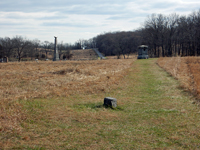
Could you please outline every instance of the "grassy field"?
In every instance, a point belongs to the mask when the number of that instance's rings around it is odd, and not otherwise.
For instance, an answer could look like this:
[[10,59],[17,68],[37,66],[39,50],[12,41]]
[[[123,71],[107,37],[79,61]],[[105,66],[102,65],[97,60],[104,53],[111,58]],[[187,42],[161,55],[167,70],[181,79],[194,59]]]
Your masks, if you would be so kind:
[[[14,106],[10,101],[10,106],[2,103],[5,107],[0,106],[2,113],[10,114],[16,108],[20,108],[19,113],[21,116],[16,123],[20,123],[20,127],[17,125],[8,130],[0,126],[0,148],[5,149],[11,148],[18,149],[200,149],[200,113],[199,106],[193,103],[193,97],[190,96],[180,88],[180,83],[156,65],[156,59],[149,59],[147,60],[138,60],[133,63],[133,60],[116,60],[111,68],[118,68],[123,61],[125,70],[111,72],[106,75],[102,75],[103,83],[98,84],[100,87],[105,84],[104,90],[98,89],[95,85],[101,80],[97,80],[92,85],[92,81],[88,81],[91,85],[91,90],[79,90],[68,95],[58,95],[51,93],[54,96],[39,97],[23,99],[25,98],[18,99]],[[115,109],[107,109],[102,106],[104,97],[115,97],[118,101],[118,107]],[[1,123],[10,119],[1,114]],[[58,74],[65,74],[58,69],[53,72]],[[85,74],[83,69],[78,70]],[[11,117],[17,115],[16,111]],[[103,67],[111,66],[112,63]],[[94,61],[97,65],[99,61]],[[61,87],[60,94],[63,91]]]

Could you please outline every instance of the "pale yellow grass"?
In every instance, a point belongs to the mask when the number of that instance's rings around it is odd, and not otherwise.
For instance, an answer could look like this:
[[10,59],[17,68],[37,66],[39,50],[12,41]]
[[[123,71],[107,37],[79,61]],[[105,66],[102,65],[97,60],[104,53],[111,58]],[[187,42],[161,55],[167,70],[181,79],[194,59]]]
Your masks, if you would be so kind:
[[110,59],[108,60],[79,61],[70,61],[50,62],[46,62],[40,61],[39,63],[35,62],[27,62],[0,64],[0,128],[0,132],[13,132],[13,130],[19,132],[21,131],[21,126],[19,125],[21,121],[26,119],[26,116],[22,109],[22,105],[16,101],[23,99],[43,98],[56,97],[64,97],[69,96],[74,94],[89,93],[108,92],[110,89],[115,87],[127,72],[126,70],[130,67],[134,59],[120,59],[122,60],[114,59]]
[[168,72],[173,76],[180,81],[182,87],[189,91],[193,94],[199,99],[200,97],[200,58],[198,57],[172,57],[168,58],[166,57],[164,58],[159,58],[157,62],[159,66],[166,70]]

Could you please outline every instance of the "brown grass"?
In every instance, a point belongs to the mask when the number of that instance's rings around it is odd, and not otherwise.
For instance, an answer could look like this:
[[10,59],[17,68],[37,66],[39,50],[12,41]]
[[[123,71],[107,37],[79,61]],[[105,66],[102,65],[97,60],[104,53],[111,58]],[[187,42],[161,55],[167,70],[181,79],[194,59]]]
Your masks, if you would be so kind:
[[77,94],[85,93],[89,93],[108,92],[112,86],[113,89],[119,82],[123,77],[126,73],[127,68],[129,68],[133,61],[133,59],[121,60],[115,60],[111,59],[109,60],[80,61],[74,61],[46,62],[40,61],[39,63],[35,62],[27,62],[0,64],[0,128],[0,132],[9,133],[13,133],[13,131],[20,133],[22,129],[20,123],[27,118],[26,114],[22,111],[22,105],[17,101],[22,100],[37,98],[65,97]]
[[192,93],[193,94],[199,99],[200,99],[200,62],[200,58],[198,57],[173,57],[169,58],[165,57],[166,58],[159,58],[157,62],[159,66],[163,68],[164,69],[181,82],[181,86]]

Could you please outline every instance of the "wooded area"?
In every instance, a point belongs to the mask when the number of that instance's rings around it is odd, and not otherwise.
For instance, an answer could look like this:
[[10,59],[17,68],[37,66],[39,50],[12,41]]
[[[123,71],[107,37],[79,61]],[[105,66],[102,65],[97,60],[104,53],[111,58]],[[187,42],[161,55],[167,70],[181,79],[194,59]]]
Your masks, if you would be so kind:
[[149,57],[160,57],[183,56],[200,56],[200,9],[198,12],[194,12],[187,16],[180,16],[176,14],[172,14],[167,16],[160,14],[153,14],[146,19],[142,28],[135,31],[125,32],[119,32],[107,33],[100,35],[96,37],[97,46],[101,52],[107,55],[117,55],[128,54],[132,53],[137,52],[137,46],[142,45],[149,45]]
[[188,16],[180,16],[176,14],[172,14],[168,16],[165,16],[161,14],[157,15],[154,14],[145,21],[144,27],[141,31],[142,41],[144,41],[148,45],[150,49],[150,53],[151,57],[158,57],[163,56],[161,57],[169,56],[167,57],[174,56],[196,56],[200,55],[200,22],[200,9],[198,12],[194,12]]
[[[58,48],[60,56],[66,53],[66,55],[70,52],[68,51],[73,49],[90,48],[99,48],[99,51],[107,56],[114,55],[118,56],[119,59],[121,55],[128,58],[131,53],[137,52],[137,47],[140,45],[149,45],[149,57],[155,57],[188,56],[200,56],[200,11],[194,12],[187,16],[180,16],[176,14],[171,14],[167,16],[160,14],[153,14],[147,18],[143,25],[140,29],[133,31],[113,32],[109,32],[98,35],[88,40],[79,40],[73,44],[65,43],[61,42],[58,44]],[[53,48],[53,43],[48,41],[41,42],[37,39],[33,40],[29,40],[20,36],[16,36],[12,38],[8,37],[0,38],[0,58],[5,56],[11,58],[9,57],[17,58],[19,62],[24,57],[38,58],[42,57],[47,59],[48,53],[51,53]]]

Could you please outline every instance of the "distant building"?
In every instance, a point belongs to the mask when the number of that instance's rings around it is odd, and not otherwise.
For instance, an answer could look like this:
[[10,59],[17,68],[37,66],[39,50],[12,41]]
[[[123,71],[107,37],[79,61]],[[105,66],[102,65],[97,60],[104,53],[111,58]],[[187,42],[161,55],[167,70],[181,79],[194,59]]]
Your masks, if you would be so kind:
[[138,59],[148,59],[149,58],[148,53],[148,46],[146,45],[142,45],[138,46]]

